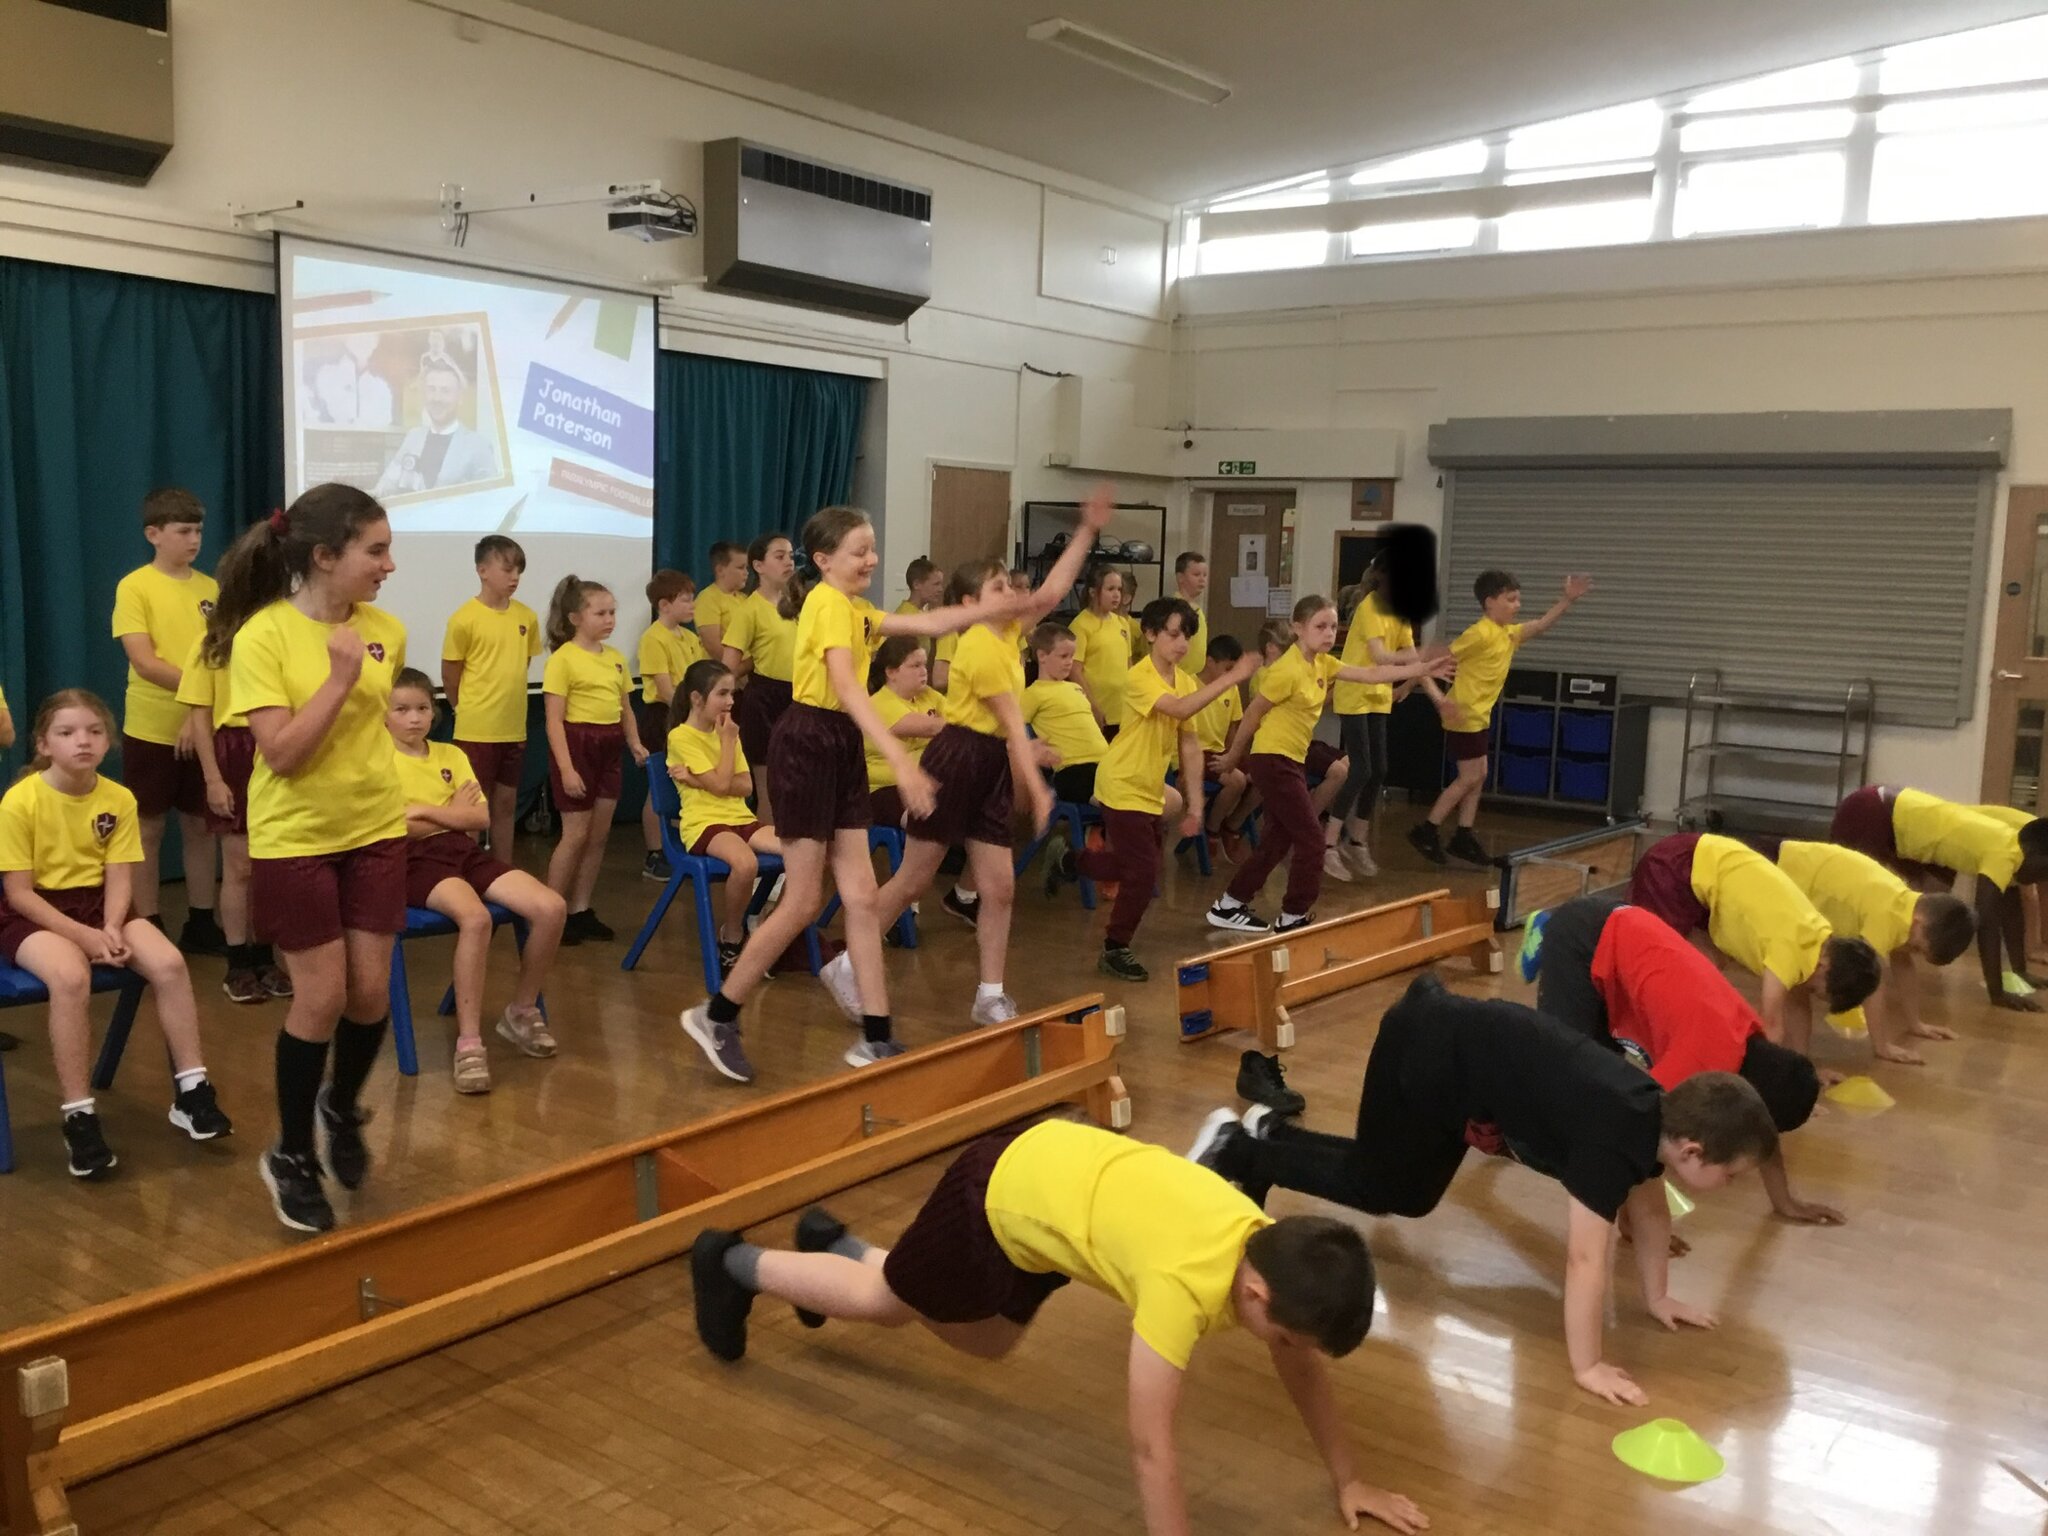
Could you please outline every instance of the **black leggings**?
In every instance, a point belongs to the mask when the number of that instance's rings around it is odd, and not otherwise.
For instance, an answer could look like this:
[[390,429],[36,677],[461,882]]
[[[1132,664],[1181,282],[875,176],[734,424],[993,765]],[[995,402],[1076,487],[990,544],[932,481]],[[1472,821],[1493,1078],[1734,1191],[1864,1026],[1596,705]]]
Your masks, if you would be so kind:
[[1340,821],[1355,814],[1369,821],[1376,812],[1387,778],[1389,766],[1388,727],[1389,714],[1383,713],[1340,714],[1341,747],[1349,761],[1348,776],[1328,812]]

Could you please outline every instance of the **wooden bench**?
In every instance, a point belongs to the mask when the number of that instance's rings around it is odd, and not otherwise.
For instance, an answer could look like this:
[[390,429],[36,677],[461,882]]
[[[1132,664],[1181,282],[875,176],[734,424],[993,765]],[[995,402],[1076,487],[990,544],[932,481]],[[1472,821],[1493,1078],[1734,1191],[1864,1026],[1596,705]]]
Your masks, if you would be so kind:
[[1294,1030],[1287,1008],[1456,955],[1466,955],[1481,972],[1499,972],[1502,962],[1494,935],[1493,907],[1498,895],[1489,889],[1482,897],[1454,898],[1448,890],[1437,890],[1187,959],[1178,965],[1180,1037],[1184,1043],[1234,1028],[1255,1033],[1268,1053],[1293,1046]]
[[1102,1125],[1126,1128],[1131,1114],[1114,1056],[1125,1019],[1095,994],[1034,1012],[1011,1022],[755,1102],[700,1122],[195,1278],[0,1336],[0,1474],[7,1536],[59,1536],[72,1530],[67,1488],[684,1254],[703,1228],[745,1228],[1052,1106],[1076,1104]]
[[1595,828],[1524,848],[1494,860],[1500,871],[1496,927],[1504,932],[1521,926],[1535,912],[1547,910],[1580,896],[1624,891],[1630,881],[1647,827],[1638,819]]

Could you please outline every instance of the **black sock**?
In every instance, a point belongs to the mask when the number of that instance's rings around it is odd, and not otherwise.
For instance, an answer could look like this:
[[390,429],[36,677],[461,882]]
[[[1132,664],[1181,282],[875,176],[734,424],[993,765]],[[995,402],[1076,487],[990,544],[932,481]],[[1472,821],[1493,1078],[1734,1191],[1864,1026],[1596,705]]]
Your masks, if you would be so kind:
[[226,948],[227,967],[229,971],[253,970],[256,966],[255,947],[251,945],[230,943]]
[[190,906],[188,910],[188,921],[203,921],[209,923],[215,923],[215,913],[213,908],[208,907]]
[[338,1024],[334,1040],[334,1056],[329,1101],[329,1108],[346,1113],[354,1112],[358,1095],[378,1056],[387,1030],[388,1019],[382,1018],[370,1023],[360,1023],[343,1018]]
[[864,1039],[870,1043],[879,1043],[888,1042],[891,1038],[891,1019],[889,1015],[864,1014],[862,1021]]
[[325,1073],[329,1049],[328,1043],[304,1041],[281,1030],[278,1035],[275,1056],[275,1075],[280,1124],[279,1149],[291,1156],[311,1156],[314,1150],[313,1129],[315,1102]]
[[729,1025],[737,1022],[741,1009],[740,1004],[733,1001],[720,990],[712,995],[707,1004],[709,1018],[715,1024]]

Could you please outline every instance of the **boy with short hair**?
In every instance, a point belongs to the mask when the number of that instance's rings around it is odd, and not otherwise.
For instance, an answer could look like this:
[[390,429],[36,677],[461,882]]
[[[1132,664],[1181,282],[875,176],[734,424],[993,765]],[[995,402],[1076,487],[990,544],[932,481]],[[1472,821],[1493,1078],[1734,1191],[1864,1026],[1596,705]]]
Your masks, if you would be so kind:
[[721,658],[725,632],[744,600],[749,570],[746,545],[722,540],[712,543],[708,553],[712,576],[711,584],[699,590],[695,607],[697,633],[708,658]]
[[1664,920],[1682,936],[1702,935],[1710,959],[1728,958],[1760,977],[1760,1013],[1770,1037],[1804,1052],[1811,1037],[1811,1003],[1818,994],[1831,1015],[1860,1007],[1875,990],[1882,975],[1877,951],[1865,939],[1837,934],[1790,877],[1753,848],[1726,836],[1686,833],[1664,838],[1644,851],[1631,878],[1627,900]]
[[1190,550],[1181,553],[1175,558],[1174,569],[1177,596],[1189,605],[1196,616],[1195,628],[1190,638],[1188,654],[1198,665],[1206,661],[1209,638],[1204,605],[1209,583],[1209,568],[1206,556],[1199,552]]
[[1377,1215],[1425,1216],[1440,1203],[1469,1147],[1508,1156],[1560,1181],[1569,1197],[1563,1328],[1574,1378],[1583,1389],[1617,1404],[1640,1406],[1648,1399],[1625,1371],[1603,1360],[1604,1310],[1617,1217],[1628,1211],[1646,1309],[1666,1328],[1715,1326],[1715,1317],[1667,1295],[1671,1217],[1660,1173],[1693,1191],[1716,1189],[1776,1154],[1778,1134],[1756,1090],[1733,1073],[1700,1072],[1664,1093],[1653,1079],[1598,1043],[1519,1003],[1458,997],[1425,973],[1383,1017],[1368,1060],[1352,1139],[1306,1131],[1259,1105],[1239,1117],[1226,1108],[1211,1113],[1189,1156],[1244,1188],[1257,1204],[1275,1184]]
[[928,557],[920,556],[910,562],[906,570],[907,597],[895,610],[898,614],[909,615],[920,613],[940,605],[943,598],[946,580],[945,574],[937,564]]
[[206,788],[194,737],[203,720],[176,701],[182,662],[202,636],[220,591],[214,577],[193,568],[201,547],[205,509],[196,497],[182,488],[166,487],[151,491],[140,504],[143,531],[154,552],[151,561],[124,576],[116,587],[111,630],[129,661],[123,717],[122,780],[136,797],[144,857],[133,878],[132,914],[160,925],[160,853],[168,813],[179,814],[189,913],[178,946],[189,954],[223,954],[226,941],[214,915],[217,843],[206,822]]
[[[1446,749],[1457,766],[1454,779],[1439,796],[1424,821],[1409,831],[1410,842],[1430,863],[1445,864],[1447,855],[1483,867],[1491,861],[1472,832],[1487,773],[1491,717],[1518,648],[1552,627],[1593,588],[1589,576],[1568,575],[1561,598],[1536,620],[1518,624],[1522,592],[1515,577],[1507,572],[1490,568],[1475,578],[1474,593],[1483,614],[1451,643],[1451,652],[1458,662],[1457,676],[1440,703]],[[1441,838],[1441,826],[1455,811],[1459,825],[1447,845]]]
[[479,540],[473,554],[481,591],[452,614],[443,638],[441,674],[444,693],[455,715],[454,739],[468,758],[489,802],[489,848],[501,859],[510,859],[527,736],[530,663],[542,650],[542,626],[533,610],[514,598],[527,563],[522,547],[509,537],[493,534]]
[[1318,1354],[1342,1358],[1363,1342],[1371,1323],[1376,1282],[1364,1240],[1354,1227],[1326,1217],[1295,1216],[1273,1221],[1228,1185],[1161,1148],[1062,1119],[983,1136],[958,1154],[893,1250],[870,1247],[822,1209],[807,1210],[796,1225],[796,1250],[763,1250],[729,1232],[706,1230],[691,1251],[697,1330],[714,1356],[735,1361],[746,1352],[746,1319],[757,1294],[789,1301],[810,1327],[832,1318],[897,1327],[916,1321],[953,1348],[983,1359],[1001,1359],[1017,1347],[1038,1310],[1052,1293],[1073,1279],[1121,1299],[1134,1313],[1127,1369],[1132,1454],[1146,1531],[1180,1535],[1190,1530],[1174,1432],[1184,1373],[1199,1341],[1236,1326],[1263,1343],[1331,1474],[1341,1519],[1371,1516],[1402,1532],[1421,1532],[1429,1522],[1409,1500],[1360,1481]]

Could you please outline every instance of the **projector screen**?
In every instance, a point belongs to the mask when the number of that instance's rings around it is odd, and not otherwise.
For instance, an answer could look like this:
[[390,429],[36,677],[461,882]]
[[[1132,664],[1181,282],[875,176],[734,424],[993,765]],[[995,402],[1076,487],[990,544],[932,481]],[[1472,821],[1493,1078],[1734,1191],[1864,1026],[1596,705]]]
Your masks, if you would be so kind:
[[519,597],[544,618],[555,582],[570,571],[611,587],[621,616],[614,642],[632,658],[652,566],[656,312],[651,297],[280,235],[278,253],[288,497],[323,481],[342,481],[374,493],[389,510],[397,569],[378,599],[407,625],[411,662],[437,678],[441,639],[448,616],[477,591],[472,550],[480,536],[498,532],[518,540],[528,559]]

